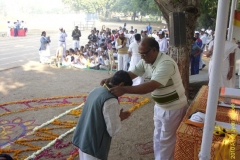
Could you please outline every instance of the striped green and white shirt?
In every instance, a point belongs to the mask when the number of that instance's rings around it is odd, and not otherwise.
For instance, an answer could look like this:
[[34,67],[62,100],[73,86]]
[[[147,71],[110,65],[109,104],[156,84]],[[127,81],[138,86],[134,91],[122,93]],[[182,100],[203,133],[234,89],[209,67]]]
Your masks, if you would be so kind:
[[151,73],[151,80],[156,81],[161,84],[160,86],[151,93],[153,100],[162,108],[168,110],[172,110],[181,108],[186,106],[187,104],[187,99],[185,95],[185,90],[183,86],[181,77],[179,72],[178,67],[175,61],[167,55],[160,53],[159,53],[153,65],[149,64],[146,64],[144,60],[139,61],[139,63],[131,70],[130,71],[136,75],[138,76],[142,76],[145,72],[150,73]]

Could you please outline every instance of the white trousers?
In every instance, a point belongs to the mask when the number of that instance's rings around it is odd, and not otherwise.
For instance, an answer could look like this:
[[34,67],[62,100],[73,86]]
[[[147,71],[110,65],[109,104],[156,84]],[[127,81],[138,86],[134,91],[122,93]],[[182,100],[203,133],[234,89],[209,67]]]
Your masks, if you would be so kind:
[[105,70],[109,70],[109,67],[107,66],[100,65],[100,67],[99,65],[100,69]]
[[[227,77],[229,70],[229,60],[227,57],[227,59],[223,61],[222,66],[220,81],[220,87],[235,88],[236,81],[235,66],[236,65],[234,65],[232,77],[229,81],[227,78]],[[215,72],[212,70],[213,66],[213,60],[211,59],[209,63],[209,79],[211,79],[212,72]]]
[[79,159],[82,160],[101,160],[97,158],[83,152],[79,149]]
[[11,32],[9,27],[7,31],[7,35],[9,38],[11,34],[9,33]]
[[47,45],[46,50],[43,50],[39,51],[40,61],[42,63],[50,63],[49,58],[50,60],[50,50],[49,45]]
[[87,68],[86,65],[76,64],[72,65],[76,68],[83,69],[83,68]]
[[58,46],[62,46],[63,48],[63,55],[67,55],[65,54],[66,50],[66,42],[60,42],[59,40]]
[[73,47],[74,51],[76,47],[77,48],[79,49],[80,45],[80,41],[78,40],[73,40]]
[[165,110],[161,108],[158,104],[155,104],[154,109],[154,127],[155,125],[154,134],[154,150],[155,160],[173,160],[174,156],[174,152],[176,139],[176,131],[180,123],[186,112],[187,108],[187,103],[185,107],[179,109],[173,110]]
[[122,70],[127,71],[127,70],[128,56],[129,58],[128,54],[119,54],[118,52],[118,70]]
[[202,69],[202,67],[205,63],[202,59],[203,51],[200,55],[199,68],[200,69]]

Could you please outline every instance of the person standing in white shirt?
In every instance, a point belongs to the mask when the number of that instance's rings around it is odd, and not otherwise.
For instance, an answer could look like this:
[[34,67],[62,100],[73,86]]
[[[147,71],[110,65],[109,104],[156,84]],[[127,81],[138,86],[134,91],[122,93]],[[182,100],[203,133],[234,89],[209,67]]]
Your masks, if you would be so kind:
[[157,34],[157,31],[155,29],[152,34],[152,37],[155,38],[156,42],[157,40],[158,42],[159,38]]
[[159,47],[159,51],[165,54],[169,53],[168,52],[168,42],[166,38],[165,39],[165,35],[164,31],[159,31],[159,41],[158,39]]
[[11,27],[12,29],[10,22],[11,21],[7,21],[7,28],[6,26],[7,30],[7,36],[10,37],[11,33],[10,34],[11,30]]
[[59,30],[60,30],[59,37],[58,46],[63,46],[63,53],[65,56],[66,46],[66,40],[67,34],[66,34],[64,29],[63,31],[63,27],[60,27]]
[[104,63],[99,66],[100,68],[100,69],[104,70],[108,70],[109,68],[109,60],[108,60],[106,55],[105,54],[101,57],[103,57],[103,61]]
[[129,45],[135,41],[134,34],[134,30],[133,32],[131,29],[130,34],[124,34],[127,39],[128,37],[129,43]]
[[[206,29],[201,29],[200,35],[201,33],[200,38],[202,41],[202,45],[201,49],[204,51],[207,41],[207,37],[205,33],[204,34],[205,30]],[[202,55],[203,53],[200,54],[199,71],[200,70],[202,70],[206,65],[204,61],[202,59]]]
[[46,33],[44,30],[41,35],[40,42],[39,54],[40,56],[40,63],[48,63],[48,60],[50,56],[50,53],[49,44],[51,41],[49,36],[47,37],[46,38]]
[[209,34],[207,35],[210,35],[212,34],[212,31],[210,27],[207,27],[209,28],[205,31]]
[[[135,34],[135,37],[134,35],[135,40],[134,42],[130,44],[128,51],[129,56],[131,59],[130,63],[129,70],[133,70],[137,64],[141,59],[141,57],[139,53],[138,52],[138,48],[141,41],[141,35],[139,34]],[[133,80],[133,86],[139,85],[140,84],[144,82],[144,75],[133,79],[132,82]]]

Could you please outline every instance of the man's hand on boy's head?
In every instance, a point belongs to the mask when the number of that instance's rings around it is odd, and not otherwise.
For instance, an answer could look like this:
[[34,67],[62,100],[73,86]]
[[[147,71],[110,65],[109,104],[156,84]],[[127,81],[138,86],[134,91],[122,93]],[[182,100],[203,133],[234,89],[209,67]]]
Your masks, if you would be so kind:
[[108,79],[103,79],[100,83],[101,87],[102,85],[103,87],[104,83],[109,83],[111,79],[112,78],[106,78]]
[[119,116],[121,120],[122,121],[128,118],[131,114],[129,111],[123,111],[123,109],[120,110],[120,115]]
[[125,94],[126,92],[125,93],[125,88],[122,86],[117,86],[110,89],[110,91],[111,93],[118,97],[119,97]]

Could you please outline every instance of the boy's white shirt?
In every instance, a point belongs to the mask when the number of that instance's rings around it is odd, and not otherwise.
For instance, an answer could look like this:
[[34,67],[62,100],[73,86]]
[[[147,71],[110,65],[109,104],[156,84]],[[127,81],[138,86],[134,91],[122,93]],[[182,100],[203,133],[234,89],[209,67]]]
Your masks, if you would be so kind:
[[115,57],[119,56],[118,55],[118,53],[114,52],[113,55]]
[[[121,128],[121,120],[119,116],[120,112],[120,106],[117,99],[113,98],[106,100],[103,107],[103,114],[107,129],[108,132],[111,137],[113,137]],[[99,160],[99,159],[83,152],[79,149],[79,153],[81,160]]]
[[104,61],[104,65],[107,66],[109,65],[109,60],[107,58],[106,60],[102,60]]
[[120,130],[121,126],[121,121],[119,116],[120,112],[120,106],[117,99],[113,98],[106,100],[103,107],[103,114],[107,128],[107,130],[110,136],[112,137]]

